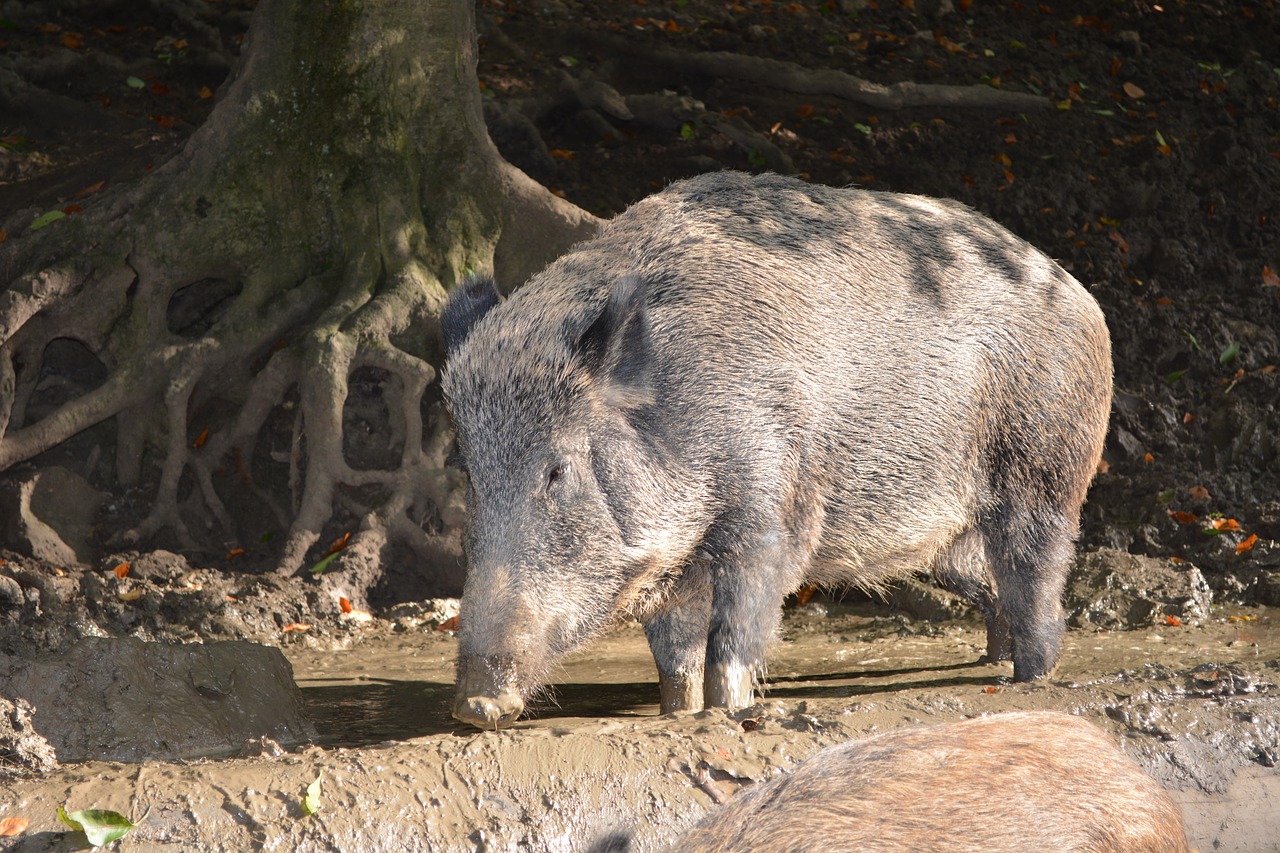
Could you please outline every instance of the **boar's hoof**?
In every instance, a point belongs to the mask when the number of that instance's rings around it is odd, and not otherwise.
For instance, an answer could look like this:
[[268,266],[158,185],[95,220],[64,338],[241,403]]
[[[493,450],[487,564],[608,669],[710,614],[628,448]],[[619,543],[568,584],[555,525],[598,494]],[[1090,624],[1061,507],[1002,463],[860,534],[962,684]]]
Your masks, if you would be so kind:
[[519,695],[513,691],[502,691],[497,697],[481,696],[459,696],[455,702],[453,712],[454,718],[483,729],[495,730],[516,720],[524,710],[524,704]]
[[749,706],[753,700],[753,673],[751,669],[738,663],[717,663],[707,665],[704,693],[706,707],[721,707],[731,710],[736,710]]

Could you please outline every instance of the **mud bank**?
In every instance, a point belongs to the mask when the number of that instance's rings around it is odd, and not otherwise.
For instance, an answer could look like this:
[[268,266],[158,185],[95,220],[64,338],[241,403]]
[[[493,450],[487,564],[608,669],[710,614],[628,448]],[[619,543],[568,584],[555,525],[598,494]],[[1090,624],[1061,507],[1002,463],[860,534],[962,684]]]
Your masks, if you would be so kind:
[[[1198,626],[1169,624],[1122,632],[1069,631],[1062,666],[1046,684],[1011,684],[1008,664],[976,664],[984,639],[979,622],[970,618],[935,623],[908,619],[875,605],[827,603],[788,613],[766,700],[732,716],[720,711],[659,717],[651,662],[639,626],[624,625],[565,665],[556,696],[535,718],[494,734],[464,729],[447,717],[455,640],[444,631],[377,629],[345,650],[287,649],[319,736],[318,744],[299,751],[217,761],[76,764],[0,786],[0,816],[26,816],[32,825],[11,850],[77,850],[82,838],[60,831],[56,806],[111,808],[146,820],[126,839],[127,849],[141,851],[342,850],[580,850],[604,832],[629,827],[639,850],[654,849],[743,787],[785,771],[821,747],[875,731],[1010,710],[1056,709],[1078,714],[1119,736],[1122,748],[1169,789],[1184,808],[1192,842],[1201,850],[1271,851],[1280,832],[1280,772],[1274,768],[1280,738],[1280,614],[1261,607],[1215,614]],[[315,778],[323,780],[320,812],[304,816],[300,796]]]

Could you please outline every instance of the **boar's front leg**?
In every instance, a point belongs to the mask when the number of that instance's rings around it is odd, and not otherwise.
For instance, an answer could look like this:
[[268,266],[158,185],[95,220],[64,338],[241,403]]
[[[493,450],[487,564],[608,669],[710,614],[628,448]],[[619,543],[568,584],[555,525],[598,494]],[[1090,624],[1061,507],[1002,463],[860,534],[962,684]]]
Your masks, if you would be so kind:
[[666,596],[660,608],[645,620],[645,630],[658,671],[662,713],[700,710],[704,707],[703,680],[712,595],[709,568],[705,561],[695,559],[686,565]]
[[721,553],[712,566],[713,595],[707,644],[704,695],[706,706],[737,709],[751,705],[755,681],[763,674],[766,650],[780,623],[782,601],[787,591],[800,580],[786,537],[778,525],[739,540]]

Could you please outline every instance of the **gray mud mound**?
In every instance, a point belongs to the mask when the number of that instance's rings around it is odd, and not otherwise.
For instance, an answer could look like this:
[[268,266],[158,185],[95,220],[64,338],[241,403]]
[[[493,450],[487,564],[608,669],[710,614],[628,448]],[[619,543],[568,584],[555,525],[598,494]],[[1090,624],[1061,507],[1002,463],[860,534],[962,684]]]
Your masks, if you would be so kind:
[[170,759],[239,752],[249,740],[265,737],[290,745],[311,739],[315,732],[302,713],[301,698],[288,662],[279,650],[245,642],[176,645],[148,643],[135,639],[84,638],[63,655],[37,660],[0,657],[0,694],[34,708],[33,725],[63,761],[108,760],[136,762],[151,759]]

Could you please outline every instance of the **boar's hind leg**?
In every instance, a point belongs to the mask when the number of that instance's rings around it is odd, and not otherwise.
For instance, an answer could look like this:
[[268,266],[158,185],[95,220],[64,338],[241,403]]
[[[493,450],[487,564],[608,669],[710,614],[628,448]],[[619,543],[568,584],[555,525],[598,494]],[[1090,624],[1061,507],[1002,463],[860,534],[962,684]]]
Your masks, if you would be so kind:
[[987,635],[987,649],[983,660],[990,662],[1009,660],[1012,656],[1012,641],[1008,619],[997,606],[987,565],[986,548],[982,534],[976,529],[970,529],[955,539],[949,549],[938,557],[932,569],[932,575],[939,584],[978,607],[984,618]]
[[997,588],[997,607],[1010,626],[1015,681],[1029,681],[1047,676],[1056,665],[1065,628],[1061,599],[1072,557],[1077,524],[1069,523],[1061,514],[1042,509],[998,514],[982,526],[989,563]]

